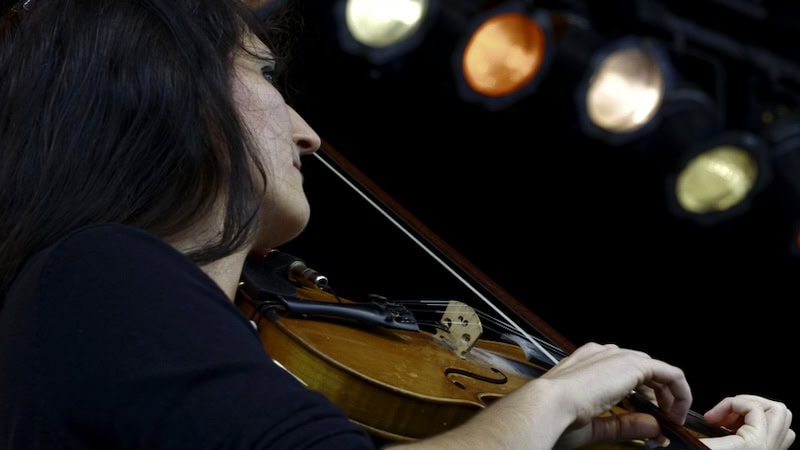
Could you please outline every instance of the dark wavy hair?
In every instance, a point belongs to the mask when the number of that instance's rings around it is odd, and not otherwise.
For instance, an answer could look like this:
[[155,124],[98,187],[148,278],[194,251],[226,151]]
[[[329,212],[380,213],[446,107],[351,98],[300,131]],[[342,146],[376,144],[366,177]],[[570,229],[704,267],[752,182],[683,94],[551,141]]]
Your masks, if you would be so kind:
[[245,29],[258,34],[280,59],[288,45],[286,25],[268,24],[246,5],[235,0],[22,0],[0,16],[0,237],[0,307],[15,276],[29,257],[78,227],[93,223],[122,223],[139,227],[165,238],[178,235],[209,211],[221,194],[228,198],[223,231],[219,238],[188,255],[199,264],[212,261],[242,247],[254,230],[267,178],[232,102],[230,84],[231,59]]

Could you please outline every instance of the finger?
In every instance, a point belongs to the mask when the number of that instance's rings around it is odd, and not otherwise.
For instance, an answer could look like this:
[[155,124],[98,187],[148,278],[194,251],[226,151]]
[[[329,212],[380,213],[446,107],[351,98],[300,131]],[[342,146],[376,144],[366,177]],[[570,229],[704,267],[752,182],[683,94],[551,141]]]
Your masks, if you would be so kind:
[[621,349],[617,345],[613,344],[601,344],[594,342],[587,342],[576,349],[567,357],[561,361],[570,359],[569,356],[573,356],[573,359],[580,359],[582,360],[590,358],[597,357],[597,355],[611,351],[616,351]]
[[[746,422],[753,426],[766,428],[766,424],[767,416],[763,414],[770,409],[773,414],[791,414],[781,403],[775,402],[761,397],[750,395],[739,395],[735,397],[727,397],[722,400],[710,410],[706,412],[704,416],[707,421],[735,430],[743,426]],[[760,415],[753,415],[748,418],[748,413],[752,412],[757,409]]]
[[[650,398],[652,398],[654,403],[661,409],[664,411],[670,410],[675,402],[675,396],[670,387],[662,384],[651,381],[647,387],[651,390]],[[643,388],[639,388],[640,392]]]
[[597,417],[592,420],[592,434],[591,441],[596,443],[609,441],[620,442],[634,440],[640,440],[655,439],[662,442],[666,439],[662,436],[660,427],[657,421],[651,414],[635,413],[614,414]]
[[[782,449],[789,448],[786,444],[787,440],[793,441],[794,437],[789,438],[789,434],[794,432],[790,429],[792,417],[791,411],[783,404],[779,402],[770,402],[765,410],[765,414],[768,426],[767,431],[767,436],[772,438],[772,441]],[[759,403],[763,405],[760,401]]]
[[755,448],[787,450],[793,444],[796,436],[794,431],[790,429],[792,418],[792,413],[783,403],[766,399],[762,397],[749,395],[738,395],[740,396],[726,398],[708,412],[709,422],[719,419],[723,424],[741,424],[733,428],[737,434],[718,440],[714,440],[714,448],[736,448],[738,442],[739,448],[742,441]]
[[612,356],[616,358],[626,359],[627,363],[638,367],[640,375],[639,387],[648,386],[654,393],[660,408],[676,423],[683,424],[688,413],[693,399],[689,385],[682,369],[659,360],[651,358],[648,354],[640,351],[622,349],[607,346],[604,357]]
[[685,377],[683,370],[679,368],[658,360],[652,360],[651,375],[646,380],[645,384],[653,388],[660,407],[669,415],[670,419],[680,424],[683,424],[692,404],[693,398],[689,385]]
[[796,436],[795,432],[793,430],[789,429],[784,437],[784,439],[780,448],[784,450],[790,448],[793,444],[795,440]]
[[735,435],[723,436],[725,437],[706,438],[700,440],[709,447],[715,450],[737,450],[742,448],[742,441],[741,437]]
[[[707,413],[707,419],[714,422],[733,429],[740,429],[747,425],[765,430],[767,429],[767,417],[765,413],[765,407],[771,406],[752,396],[744,395],[725,398]],[[740,426],[736,427],[737,422],[743,422]]]
[[655,391],[652,387],[645,385],[641,385],[636,388],[636,391],[640,393],[652,403],[656,403],[657,399]]

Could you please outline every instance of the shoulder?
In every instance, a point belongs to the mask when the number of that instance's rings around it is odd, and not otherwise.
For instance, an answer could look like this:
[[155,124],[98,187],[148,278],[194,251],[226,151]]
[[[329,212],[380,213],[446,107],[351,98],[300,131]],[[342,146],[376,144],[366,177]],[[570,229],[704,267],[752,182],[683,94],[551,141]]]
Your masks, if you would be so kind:
[[196,284],[211,288],[217,286],[190,259],[156,236],[142,229],[120,224],[98,224],[84,227],[67,235],[40,255],[43,260],[39,280],[43,289],[77,289],[84,295],[91,295],[94,289],[102,289],[107,296],[119,289],[133,289],[141,294],[150,284],[161,290],[178,285],[178,281],[194,280]]
[[94,225],[73,232],[42,253],[26,268],[25,280],[19,280],[17,296],[0,315],[0,397],[6,401],[0,411],[0,442],[11,432],[5,424],[18,423],[32,430],[20,439],[42,439],[43,435],[59,442],[106,438],[109,449],[121,442],[158,442],[158,448],[220,448],[226,440],[226,447],[247,448],[319,448],[322,442],[342,442],[341,448],[372,448],[369,439],[321,394],[308,389],[270,360],[250,323],[204,273],[186,257],[150,233],[120,225]]
[[114,261],[123,259],[128,262],[133,258],[164,257],[174,260],[189,260],[158,237],[142,229],[122,224],[96,224],[86,226],[78,229],[65,236],[45,251],[47,257],[60,260],[68,258],[75,258],[76,262],[107,261]]
[[[258,342],[250,324],[212,279],[187,257],[154,235],[130,226],[112,224],[87,226],[68,235],[38,255],[30,262],[14,285],[0,319],[28,324],[31,342],[38,342],[43,358],[60,358],[60,353],[71,354],[78,349],[98,355],[120,351],[133,361],[133,355],[152,355],[152,346],[160,346],[162,351],[180,354],[189,340],[214,336],[238,336],[246,341]],[[217,343],[211,338],[209,345]]]
[[144,320],[148,315],[175,313],[175,309],[182,310],[188,302],[197,309],[202,303],[211,308],[231,310],[232,306],[220,288],[190,259],[153,234],[134,227],[118,224],[99,224],[84,227],[74,231],[33,257],[22,271],[9,292],[7,303],[20,305],[24,310],[46,312],[45,317],[54,318],[61,314],[69,316],[82,314],[82,318],[127,314],[129,318],[140,316]]

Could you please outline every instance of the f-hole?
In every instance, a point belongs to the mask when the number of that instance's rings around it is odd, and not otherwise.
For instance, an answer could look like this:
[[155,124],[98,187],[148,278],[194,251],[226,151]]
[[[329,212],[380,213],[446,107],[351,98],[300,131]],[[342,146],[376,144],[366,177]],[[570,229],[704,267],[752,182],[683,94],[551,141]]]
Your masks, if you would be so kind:
[[451,375],[459,375],[475,379],[481,381],[494,384],[504,384],[508,381],[508,377],[499,370],[495,368],[490,368],[491,371],[500,376],[497,378],[491,378],[491,377],[478,374],[466,370],[455,368],[447,368],[444,373],[450,379],[453,384],[462,389],[466,389],[466,387],[460,382],[452,377]]

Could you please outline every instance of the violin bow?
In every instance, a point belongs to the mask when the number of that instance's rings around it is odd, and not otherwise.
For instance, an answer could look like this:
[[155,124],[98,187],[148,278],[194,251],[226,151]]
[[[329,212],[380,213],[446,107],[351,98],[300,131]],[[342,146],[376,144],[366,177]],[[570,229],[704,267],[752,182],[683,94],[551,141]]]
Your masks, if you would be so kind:
[[[389,195],[335,149],[330,143],[323,139],[321,147],[314,155],[325,167],[338,177],[453,276],[498,314],[502,317],[555,365],[561,359],[548,351],[534,338],[487,297],[484,292],[490,293],[496,300],[519,316],[532,329],[540,333],[554,345],[568,354],[577,348],[574,344],[544,321],[521,302],[500,286],[441,238]],[[636,410],[653,415],[659,422],[664,432],[670,439],[670,444],[667,449],[706,450],[710,449],[685,427],[676,424],[667,418],[666,414],[640,394],[634,393],[628,398]],[[464,274],[468,275],[483,291],[477,288],[466,279]],[[715,431],[712,435],[724,435],[723,431]]]

